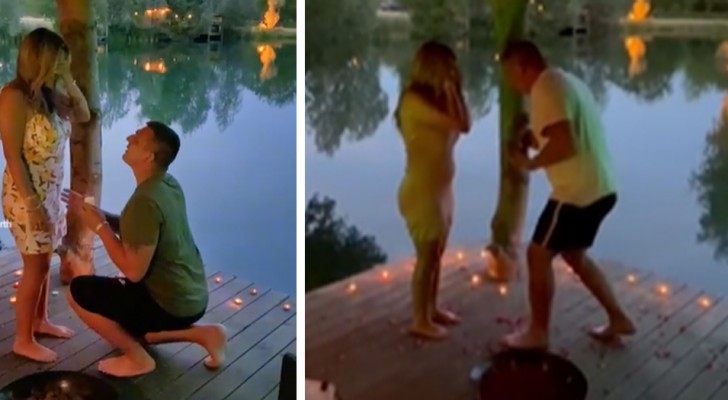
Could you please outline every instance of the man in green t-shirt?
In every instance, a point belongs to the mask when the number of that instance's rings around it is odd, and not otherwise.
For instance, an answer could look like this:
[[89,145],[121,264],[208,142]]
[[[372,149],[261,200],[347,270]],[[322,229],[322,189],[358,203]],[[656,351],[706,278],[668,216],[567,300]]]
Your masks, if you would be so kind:
[[180,138],[172,129],[161,123],[152,121],[127,138],[128,146],[122,158],[131,168],[138,184],[119,217],[104,211],[85,201],[83,196],[74,192],[66,191],[63,198],[69,204],[69,212],[78,212],[86,225],[100,237],[112,261],[125,277],[119,278],[96,276],[79,276],[71,281],[68,296],[71,307],[86,324],[122,352],[121,356],[101,360],[98,367],[101,372],[118,377],[131,377],[151,372],[155,367],[155,362],[140,343],[194,342],[205,348],[210,355],[205,361],[206,367],[215,368],[223,362],[226,337],[224,326],[217,324],[197,324],[206,311],[208,300],[206,276],[201,256],[195,243],[188,223],[184,193],[176,179],[166,171],[179,152]]

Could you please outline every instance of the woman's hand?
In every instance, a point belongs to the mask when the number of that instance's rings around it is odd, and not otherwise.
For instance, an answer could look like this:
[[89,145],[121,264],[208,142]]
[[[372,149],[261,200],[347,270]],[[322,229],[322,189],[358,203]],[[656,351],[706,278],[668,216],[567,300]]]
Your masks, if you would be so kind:
[[95,230],[98,226],[106,221],[104,213],[98,208],[91,204],[85,202],[84,196],[74,191],[65,188],[61,197],[63,202],[67,204],[69,212],[76,213],[78,214],[86,227],[91,230]]
[[38,202],[37,204],[32,204],[28,210],[28,223],[30,227],[33,231],[40,232],[49,232],[51,229],[50,219],[47,211],[45,207],[42,203]]

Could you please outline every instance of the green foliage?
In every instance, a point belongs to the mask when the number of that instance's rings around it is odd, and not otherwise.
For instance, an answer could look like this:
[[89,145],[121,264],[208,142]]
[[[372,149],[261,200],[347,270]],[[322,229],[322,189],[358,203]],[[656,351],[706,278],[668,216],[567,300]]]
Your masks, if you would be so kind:
[[417,38],[426,39],[434,39],[446,42],[450,42],[456,37],[462,34],[466,25],[468,0],[407,0],[402,2],[410,12],[412,23],[414,27],[413,35]]
[[343,218],[336,216],[336,204],[334,200],[326,197],[320,200],[317,194],[308,201],[305,214],[306,282],[306,292],[371,268],[376,265],[386,262],[387,256],[381,249],[373,236],[364,235],[354,226],[349,225]]
[[717,260],[728,261],[728,200],[728,149],[728,115],[722,115],[707,135],[703,161],[697,172],[694,173],[691,182],[698,195],[698,202],[702,206],[703,212],[699,220],[700,230],[698,241],[704,243],[710,243],[715,246],[714,254]]

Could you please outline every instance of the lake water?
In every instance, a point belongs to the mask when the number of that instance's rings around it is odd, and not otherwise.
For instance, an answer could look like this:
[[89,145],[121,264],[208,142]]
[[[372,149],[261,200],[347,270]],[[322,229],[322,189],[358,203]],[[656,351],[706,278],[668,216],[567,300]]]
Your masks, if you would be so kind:
[[[182,137],[181,151],[169,170],[180,182],[185,192],[189,218],[194,236],[209,270],[221,270],[289,294],[295,294],[296,161],[295,104],[296,44],[256,44],[244,42],[215,47],[206,44],[161,46],[141,45],[134,46],[116,45],[112,40],[108,47],[99,49],[99,73],[103,112],[103,171],[102,208],[119,213],[134,189],[135,183],[131,169],[120,159],[126,147],[126,138],[148,120],[159,120],[170,124]],[[6,82],[14,77],[16,52],[14,45],[0,44],[0,81]],[[8,231],[0,231],[0,237],[5,245],[15,246]],[[70,170],[67,165],[66,182],[70,183]],[[266,68],[262,62],[275,56]],[[4,158],[0,167],[5,168]]]
[[[603,116],[619,182],[619,204],[605,222],[593,251],[596,256],[655,272],[660,276],[687,282],[717,293],[728,293],[728,109],[728,72],[720,55],[721,42],[705,40],[681,40],[625,41],[615,34],[577,44],[572,39],[554,39],[544,50],[555,63],[582,76],[595,92],[603,108]],[[407,43],[328,49],[309,40],[307,46],[306,105],[306,198],[316,193],[337,200],[337,212],[366,234],[372,234],[392,262],[412,254],[412,247],[397,208],[396,194],[404,169],[404,148],[391,116],[398,97],[402,75],[407,69],[416,45]],[[498,130],[497,73],[493,49],[486,43],[481,47],[462,48],[459,52],[474,122],[471,134],[461,139],[456,149],[455,212],[450,247],[485,244],[490,235],[489,223],[497,202],[498,174]],[[538,172],[532,177],[525,239],[529,238],[549,191],[544,175]],[[642,45],[643,63],[636,60]],[[635,59],[631,63],[628,48]]]

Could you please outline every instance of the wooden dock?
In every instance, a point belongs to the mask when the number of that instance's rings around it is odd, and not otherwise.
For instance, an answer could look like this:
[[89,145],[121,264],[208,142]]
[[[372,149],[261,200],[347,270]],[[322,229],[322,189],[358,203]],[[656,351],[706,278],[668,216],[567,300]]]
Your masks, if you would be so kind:
[[[441,299],[444,304],[461,315],[463,323],[451,330],[449,338],[440,343],[422,342],[409,336],[411,259],[390,267],[372,270],[306,294],[306,378],[327,380],[337,387],[343,400],[388,399],[473,399],[476,392],[468,376],[472,368],[492,354],[499,339],[526,319],[528,310],[523,281],[500,285],[484,280],[485,262],[477,252],[447,255],[441,281]],[[669,282],[651,274],[632,270],[612,262],[603,262],[604,270],[614,282],[618,297],[638,324],[638,334],[628,340],[623,348],[607,347],[593,342],[585,332],[588,326],[603,322],[604,314],[566,264],[560,261],[554,267],[558,291],[554,302],[551,352],[567,357],[581,369],[589,381],[588,399],[629,400],[712,399],[728,399],[728,301],[677,282]]]
[[[52,289],[58,293],[50,298],[49,310],[51,321],[68,326],[76,331],[76,335],[68,340],[41,338],[40,342],[59,353],[59,361],[52,364],[33,363],[11,353],[15,329],[14,310],[8,299],[14,295],[13,283],[18,279],[14,273],[21,268],[18,252],[10,249],[0,251],[0,388],[26,375],[45,370],[65,370],[82,371],[106,379],[120,391],[120,399],[138,400],[195,399],[201,400],[216,399],[277,400],[283,354],[296,352],[296,317],[295,298],[252,283],[228,273],[208,272],[208,284],[210,295],[208,313],[202,321],[223,323],[229,331],[227,361],[224,367],[216,371],[208,371],[202,364],[206,352],[194,344],[167,344],[150,347],[150,351],[157,361],[155,372],[133,379],[117,379],[105,377],[96,370],[97,361],[112,354],[112,348],[95,333],[85,327],[69,308],[65,294],[66,287],[60,287],[58,276],[58,257],[54,256],[51,277]],[[96,247],[95,264],[99,275],[116,276],[118,271],[111,262],[103,247]],[[237,305],[235,299],[241,299],[243,304]]]

